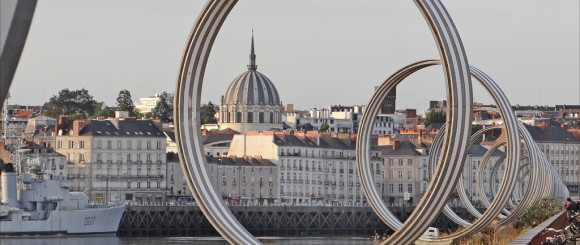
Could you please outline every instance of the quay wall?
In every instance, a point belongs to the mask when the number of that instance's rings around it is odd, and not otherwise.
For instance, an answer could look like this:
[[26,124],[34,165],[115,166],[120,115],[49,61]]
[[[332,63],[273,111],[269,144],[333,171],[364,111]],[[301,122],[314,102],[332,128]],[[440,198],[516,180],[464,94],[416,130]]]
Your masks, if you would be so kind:
[[[376,232],[381,234],[390,232],[388,227],[380,220],[370,207],[325,207],[271,206],[229,206],[234,215],[249,232],[256,236],[302,236],[325,235],[345,235],[372,236]],[[205,217],[198,206],[127,206],[122,218],[117,235],[124,237],[169,236],[220,236]],[[432,226],[442,229],[456,229],[457,225],[441,214]],[[391,207],[390,210],[402,220],[406,219],[412,210],[412,207]],[[460,216],[466,218],[472,218],[464,208],[455,208]]]

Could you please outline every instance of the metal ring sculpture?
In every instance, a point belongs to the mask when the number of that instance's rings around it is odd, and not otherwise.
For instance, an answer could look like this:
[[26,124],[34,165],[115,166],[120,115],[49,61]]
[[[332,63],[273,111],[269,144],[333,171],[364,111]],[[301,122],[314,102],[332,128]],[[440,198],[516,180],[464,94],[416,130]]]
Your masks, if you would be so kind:
[[[462,172],[465,155],[451,163],[446,163],[441,160],[447,155],[443,152],[439,157],[435,174],[425,194],[412,214],[422,210],[432,209],[418,216],[413,222],[414,228],[423,225],[425,229],[413,233],[417,240],[423,232],[445,207],[449,195],[456,185]],[[429,60],[416,63],[401,69],[389,78],[376,92],[361,119],[358,135],[357,148],[357,158],[359,170],[359,177],[363,185],[372,181],[369,165],[368,153],[370,149],[368,146],[372,130],[372,125],[380,104],[388,92],[405,78],[414,72],[426,67],[441,64],[436,60]],[[513,176],[517,173],[520,148],[519,136],[515,117],[505,96],[493,82],[486,76],[481,75],[482,72],[473,67],[469,70],[484,84],[500,108],[500,112],[505,120],[507,137],[509,146],[507,153],[510,164],[507,164],[505,172]],[[515,185],[515,179],[505,176],[500,187],[500,194],[494,201],[491,208],[486,211],[485,215],[472,224],[469,228],[445,237],[438,238],[435,240],[450,240],[472,234],[488,226],[504,207]],[[386,207],[378,195],[367,188],[364,190],[371,205],[375,211],[384,222],[396,231],[391,238],[398,233],[409,233],[401,230],[403,226]],[[438,140],[442,141],[443,151],[449,142],[445,142],[452,127],[446,126],[441,130],[444,134],[443,139],[436,139],[433,145],[439,145]],[[475,138],[464,140],[464,147],[468,150]],[[454,175],[447,179],[442,173],[444,169]],[[388,240],[387,243],[405,243],[408,241],[400,241]],[[469,126],[467,138],[471,136],[471,124]],[[471,115],[464,120],[471,122]],[[441,195],[434,196],[430,193],[438,193]],[[400,235],[405,239],[409,235]],[[447,194],[440,194],[447,190]],[[462,225],[467,226],[465,220]],[[452,125],[453,121],[446,123]],[[453,112],[451,107],[448,112]],[[436,211],[434,207],[440,207]],[[409,223],[409,219],[404,223]]]
[[[556,186],[561,190],[567,190],[560,178],[553,183],[542,184],[539,179],[539,176],[545,175],[554,169],[550,165],[542,165],[540,153],[530,134],[522,124],[518,123],[519,128],[522,140],[530,156],[531,162],[520,167],[520,174],[525,167],[532,167],[532,169],[526,169],[526,172],[518,176],[521,182],[523,181],[521,177],[528,177],[526,183],[527,185],[524,193],[522,183],[518,186],[518,190],[514,192],[507,205],[514,209],[512,213],[504,209],[508,217],[501,215],[497,216],[502,220],[498,225],[505,225],[521,215],[530,207],[540,202],[542,198],[561,198],[567,196],[567,194],[546,196],[542,194],[546,187]],[[462,181],[459,181],[456,190],[462,203],[471,214],[479,219],[482,215],[471,203],[465,191]],[[434,139],[429,158],[429,166],[431,169],[436,161],[443,135],[440,130]],[[443,211],[446,216],[459,225],[465,227],[469,227],[471,223],[462,219],[447,206]],[[472,135],[471,144],[484,133],[493,129],[502,128],[499,124],[480,130]],[[481,177],[476,181],[476,185],[481,189],[482,170],[481,165],[484,165],[486,160],[482,160],[476,174]],[[492,170],[496,171],[504,157],[499,158]],[[494,111],[499,112],[496,108],[479,108],[474,110]],[[495,176],[493,172],[487,180],[492,184]],[[515,205],[511,199],[517,199],[519,204]],[[486,154],[491,154],[491,148]],[[519,194],[519,199],[513,196]],[[549,168],[541,168],[546,166]],[[488,208],[489,202],[486,206]]]
[[[388,91],[410,74],[424,67],[432,65],[432,61],[417,63],[402,70],[391,77],[393,81],[385,83],[371,101],[361,123],[357,145],[357,160],[362,187],[375,212],[390,226],[398,229],[386,242],[394,244],[410,244],[420,237],[422,233],[444,207],[446,200],[460,176],[464,159],[468,150],[466,146],[471,134],[472,95],[469,65],[458,33],[448,13],[439,0],[414,0],[429,25],[437,44],[446,78],[447,96],[450,105],[447,111],[448,126],[442,141],[442,153],[437,165],[436,173],[426,195],[405,223],[403,224],[392,216],[381,200],[373,184],[368,165],[369,153],[368,145],[374,116],[378,109],[376,105],[382,101]],[[180,160],[188,185],[204,214],[214,227],[228,242],[238,244],[261,244],[236,219],[217,194],[215,187],[211,183],[199,129],[201,125],[199,115],[201,92],[205,70],[211,49],[221,27],[238,0],[209,0],[193,26],[183,55],[176,88],[174,113],[175,117],[176,138]],[[508,159],[519,159],[519,142],[515,143],[513,139],[520,139],[515,126],[515,116],[505,112],[510,105],[503,96],[498,103],[506,121],[508,137]],[[511,194],[516,178],[504,178],[513,176],[518,169],[517,161],[513,164],[507,164],[503,182],[498,190],[499,194],[492,202],[491,207],[503,207]],[[490,208],[472,227],[475,231],[488,225],[499,212],[500,208]],[[544,194],[554,194],[561,190],[556,189],[544,190]]]
[[[502,219],[499,225],[505,224],[520,216],[526,209],[540,201],[542,197],[562,197],[558,195],[532,195],[547,187],[557,186],[561,189],[566,189],[562,181],[548,182],[544,185],[536,179],[542,174],[548,173],[549,169],[534,168],[532,177],[529,181],[528,186],[522,199],[522,203],[516,207],[513,213],[503,208],[506,204],[513,205],[511,201],[514,186],[518,181],[507,183],[505,179],[519,179],[514,177],[519,171],[519,154],[514,154],[514,151],[520,152],[519,138],[508,133],[508,140],[499,142],[485,154],[478,169],[478,176],[482,171],[482,167],[497,148],[508,143],[512,148],[507,151],[511,157],[505,165],[506,171],[498,191],[498,198],[507,198],[501,203],[495,201],[490,205],[488,201],[487,206],[492,206],[482,216],[468,200],[462,181],[457,182],[457,191],[462,201],[467,208],[478,220],[473,224],[462,219],[447,206],[442,210],[451,220],[464,227],[468,228],[449,236],[430,240],[452,240],[478,232],[493,221],[493,218],[498,217]],[[388,79],[377,91],[367,108],[367,115],[363,115],[362,120],[371,120],[377,115],[373,113],[374,104],[383,100],[390,86],[395,86],[411,73],[405,71],[415,71],[430,65],[437,65],[440,61],[430,60],[416,63],[400,70]],[[513,118],[514,116],[504,94],[489,77],[475,67],[471,67],[471,73],[485,86],[501,109],[487,108]],[[531,153],[535,155],[533,163],[539,165],[540,159],[536,156],[540,153],[537,146],[523,125],[512,119],[512,128],[517,127],[523,138],[523,141]],[[446,131],[446,124],[435,138],[431,147],[429,171],[433,175],[433,165],[437,160]],[[378,214],[391,228],[396,229],[401,226],[395,222],[399,221],[390,213]],[[492,126],[477,132],[471,136],[468,146],[469,147],[485,132],[498,128],[505,128],[498,126]],[[368,166],[368,158],[366,164],[364,158],[356,158],[359,162],[359,172],[362,176],[360,181],[364,183],[364,165]],[[359,139],[368,136],[366,130],[373,132],[372,128],[368,129],[360,128],[359,133]],[[377,205],[370,203],[376,210],[381,210],[384,205],[381,200]],[[506,156],[502,156],[495,165],[495,170]],[[501,210],[509,216],[500,215]],[[481,185],[481,176],[476,183]],[[509,169],[510,165],[515,165],[513,169]],[[397,74],[406,74],[398,77]],[[508,171],[513,174],[508,176]],[[363,141],[356,144],[364,144]],[[358,154],[360,149],[356,149]],[[496,177],[491,174],[491,178]],[[438,213],[432,216],[436,217]]]

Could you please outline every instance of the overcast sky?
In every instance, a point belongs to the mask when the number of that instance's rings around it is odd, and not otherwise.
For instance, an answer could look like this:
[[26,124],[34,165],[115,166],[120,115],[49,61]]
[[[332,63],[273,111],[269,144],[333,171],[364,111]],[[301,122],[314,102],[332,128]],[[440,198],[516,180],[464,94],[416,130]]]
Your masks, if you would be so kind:
[[[258,70],[270,78],[276,86],[284,104],[291,103],[300,109],[338,104],[347,105],[366,104],[373,93],[373,89],[398,69],[416,61],[438,58],[438,53],[431,33],[422,16],[412,1],[369,0],[365,1],[307,0],[284,1],[244,0],[238,3],[223,26],[213,48],[205,79],[203,102],[210,100],[217,104],[234,77],[247,70],[251,28],[255,27],[255,40]],[[34,105],[42,104],[63,88],[75,89],[86,88],[98,100],[114,107],[119,90],[129,89],[135,101],[162,91],[174,92],[180,60],[187,36],[205,1],[195,0],[154,1],[150,0],[85,0],[43,0],[38,2],[26,45],[11,88],[10,104]],[[470,64],[482,69],[497,82],[513,104],[528,105],[580,104],[579,52],[579,0],[492,0],[484,1],[444,0],[464,43]],[[398,87],[397,108],[426,109],[429,100],[444,99],[443,73],[441,67],[432,67],[413,75]],[[474,86],[475,100],[485,102],[491,101],[480,86]]]

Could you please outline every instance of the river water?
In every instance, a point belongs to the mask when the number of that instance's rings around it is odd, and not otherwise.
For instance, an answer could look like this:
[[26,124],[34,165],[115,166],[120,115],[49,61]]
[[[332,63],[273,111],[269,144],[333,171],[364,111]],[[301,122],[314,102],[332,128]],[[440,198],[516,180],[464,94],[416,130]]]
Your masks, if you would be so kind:
[[[53,236],[33,236],[11,237],[0,237],[0,245],[141,245],[190,244],[224,245],[228,244],[223,238],[219,237],[117,237],[113,235],[88,235],[84,236],[57,235]],[[347,245],[372,244],[372,239],[369,237],[342,237],[260,237],[258,238],[262,243],[272,245],[278,244],[285,245],[295,244],[324,245]]]

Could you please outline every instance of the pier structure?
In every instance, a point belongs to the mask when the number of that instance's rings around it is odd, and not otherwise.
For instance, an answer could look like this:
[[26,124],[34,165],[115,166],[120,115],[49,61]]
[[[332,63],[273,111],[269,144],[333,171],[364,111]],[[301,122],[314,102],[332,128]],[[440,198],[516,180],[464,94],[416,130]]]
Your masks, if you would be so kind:
[[[393,233],[379,218],[370,207],[283,206],[228,206],[234,216],[253,236],[305,236],[328,235],[343,235],[370,236],[376,234]],[[199,206],[128,206],[123,216],[117,235],[123,237],[164,236],[220,236],[203,214]],[[442,214],[436,220],[433,226],[454,229],[458,226]],[[412,211],[413,207],[392,207],[393,213],[400,219],[404,221]],[[456,212],[462,217],[469,218],[469,212],[462,208],[456,208]]]

